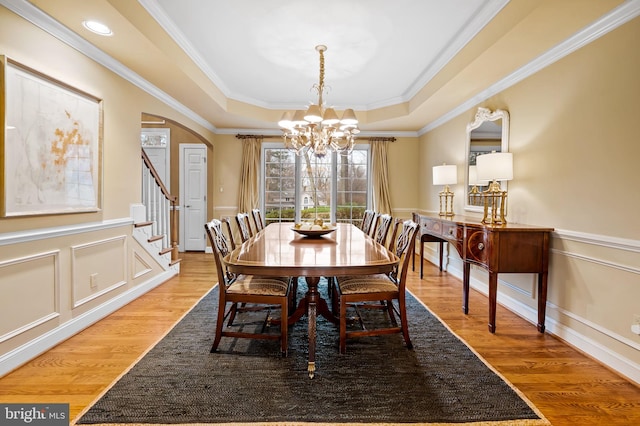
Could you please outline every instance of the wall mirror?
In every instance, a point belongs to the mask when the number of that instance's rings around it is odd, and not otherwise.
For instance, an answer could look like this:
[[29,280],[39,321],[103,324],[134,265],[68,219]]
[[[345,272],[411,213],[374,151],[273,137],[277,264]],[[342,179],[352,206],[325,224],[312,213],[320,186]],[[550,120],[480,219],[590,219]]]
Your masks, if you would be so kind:
[[[474,120],[467,125],[466,161],[464,174],[465,176],[465,196],[464,209],[468,211],[483,212],[483,207],[481,197],[469,197],[470,192],[476,190],[481,192],[487,189],[488,183],[479,183],[474,186],[474,171],[477,156],[493,152],[508,152],[509,124],[509,113],[505,110],[500,110],[492,111],[486,108],[480,107],[477,111]],[[502,189],[506,191],[507,181],[501,182]]]

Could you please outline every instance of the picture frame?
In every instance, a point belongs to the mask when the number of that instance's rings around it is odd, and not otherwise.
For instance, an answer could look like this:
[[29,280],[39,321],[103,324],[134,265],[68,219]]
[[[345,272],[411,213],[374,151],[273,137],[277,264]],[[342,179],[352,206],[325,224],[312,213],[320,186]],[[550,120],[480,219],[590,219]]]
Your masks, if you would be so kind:
[[0,106],[0,123],[2,130],[0,137],[0,216],[7,217],[92,212],[101,211],[102,197],[103,102],[98,98],[4,56],[0,56],[0,88],[2,95]]

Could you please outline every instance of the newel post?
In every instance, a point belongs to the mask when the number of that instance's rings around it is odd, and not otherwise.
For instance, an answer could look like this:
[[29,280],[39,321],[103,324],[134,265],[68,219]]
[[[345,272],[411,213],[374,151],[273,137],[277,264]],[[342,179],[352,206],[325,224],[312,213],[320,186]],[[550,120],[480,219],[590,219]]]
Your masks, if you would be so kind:
[[171,197],[171,211],[170,215],[171,225],[171,246],[172,248],[171,253],[171,257],[172,261],[176,261],[178,258],[178,220],[176,211],[177,203],[177,197]]

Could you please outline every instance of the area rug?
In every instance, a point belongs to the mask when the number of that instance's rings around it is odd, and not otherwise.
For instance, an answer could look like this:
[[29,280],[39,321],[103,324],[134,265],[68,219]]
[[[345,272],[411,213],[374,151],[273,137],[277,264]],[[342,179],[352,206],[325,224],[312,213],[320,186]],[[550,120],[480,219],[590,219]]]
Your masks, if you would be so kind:
[[[307,323],[304,319],[290,328],[289,357],[281,358],[278,341],[223,338],[218,353],[209,353],[213,338],[219,291],[215,288],[205,296],[161,340],[124,374],[91,406],[82,413],[76,423],[106,425],[124,424],[165,425],[169,424],[262,425],[349,425],[354,424],[499,425],[522,426],[550,424],[536,408],[485,363],[422,304],[409,294],[408,299],[409,328],[415,349],[407,350],[400,335],[360,338],[348,342],[346,355],[338,354],[338,331],[336,326],[322,318],[317,321],[316,375],[310,380],[307,371]],[[235,321],[247,327],[255,327],[254,318],[248,316]],[[369,320],[384,321],[378,310],[372,310]],[[299,293],[305,292],[304,285],[299,285]]]

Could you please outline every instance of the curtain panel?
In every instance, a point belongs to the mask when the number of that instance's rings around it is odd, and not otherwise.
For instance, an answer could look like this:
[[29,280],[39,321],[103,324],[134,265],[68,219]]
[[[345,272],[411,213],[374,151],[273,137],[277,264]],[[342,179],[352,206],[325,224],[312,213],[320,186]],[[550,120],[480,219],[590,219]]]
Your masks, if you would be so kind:
[[238,212],[249,212],[255,208],[259,208],[259,179],[260,165],[261,147],[263,138],[258,137],[254,138],[243,138],[243,148],[240,183],[238,202]]
[[389,141],[377,141],[373,140],[370,142],[372,157],[372,168],[371,172],[372,176],[372,193],[373,209],[379,213],[384,214],[392,214],[391,207],[387,154]]

